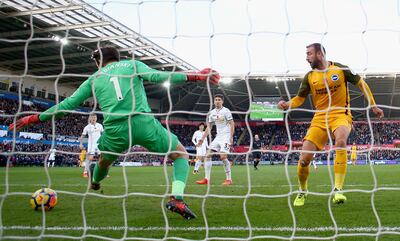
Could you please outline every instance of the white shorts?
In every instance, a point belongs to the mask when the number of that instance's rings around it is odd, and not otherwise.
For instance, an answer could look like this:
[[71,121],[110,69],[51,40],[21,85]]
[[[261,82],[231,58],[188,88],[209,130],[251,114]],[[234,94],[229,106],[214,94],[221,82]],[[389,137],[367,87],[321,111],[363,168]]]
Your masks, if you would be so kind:
[[100,154],[100,151],[99,151],[97,143],[96,144],[90,145],[88,145],[88,148],[87,153],[90,155]]
[[228,136],[218,136],[217,134],[217,136],[211,143],[209,147],[209,149],[213,150],[217,152],[225,153],[229,153],[230,151],[230,137]]
[[206,156],[207,150],[205,147],[197,147],[196,150],[196,155],[199,156]]

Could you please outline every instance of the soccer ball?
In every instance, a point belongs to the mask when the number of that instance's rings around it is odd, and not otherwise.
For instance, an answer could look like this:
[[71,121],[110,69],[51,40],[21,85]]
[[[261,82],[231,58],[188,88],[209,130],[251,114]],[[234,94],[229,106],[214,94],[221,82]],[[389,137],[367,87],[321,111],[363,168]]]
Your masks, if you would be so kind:
[[56,205],[57,203],[57,193],[53,190],[49,188],[45,188],[43,187],[32,194],[30,201],[32,208],[36,210],[40,210],[43,206],[44,211],[49,211],[53,209]]

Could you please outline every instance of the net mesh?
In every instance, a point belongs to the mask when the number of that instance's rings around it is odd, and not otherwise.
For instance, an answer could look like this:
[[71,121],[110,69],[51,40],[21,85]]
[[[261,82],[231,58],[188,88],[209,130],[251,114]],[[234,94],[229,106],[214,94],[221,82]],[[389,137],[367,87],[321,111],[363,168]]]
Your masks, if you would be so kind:
[[[347,42],[355,54],[356,70],[362,72],[376,68],[369,53],[377,51],[365,41],[376,32],[389,35],[399,33],[398,28],[370,25],[368,11],[376,5],[370,1],[349,2],[315,1],[286,1],[282,4],[267,2],[264,9],[257,9],[254,1],[239,1],[231,5],[224,1],[98,1],[64,1],[2,0],[0,4],[3,19],[17,18],[15,25],[22,23],[21,27],[0,33],[0,41],[8,48],[0,52],[23,51],[23,59],[7,60],[4,69],[22,66],[16,73],[2,72],[0,78],[15,80],[18,94],[18,109],[13,113],[0,113],[4,124],[10,124],[6,119],[16,121],[21,115],[41,113],[40,110],[25,110],[21,94],[24,90],[23,84],[30,79],[54,79],[55,103],[65,95],[58,90],[66,83],[61,80],[68,77],[70,82],[77,83],[92,73],[84,72],[94,63],[81,63],[70,58],[90,55],[91,48],[86,44],[93,43],[100,47],[103,41],[108,41],[137,60],[148,61],[152,67],[162,70],[185,71],[197,69],[186,62],[194,63],[196,58],[206,59],[199,63],[218,69],[224,61],[233,68],[223,69],[223,76],[232,76],[246,88],[244,92],[248,103],[257,92],[250,82],[266,76],[279,75],[286,78],[274,79],[280,95],[286,97],[295,95],[291,89],[293,82],[286,77],[304,71],[301,65],[296,64],[294,55],[305,56],[292,46],[305,45],[295,37],[298,33],[307,35],[306,42],[315,41],[335,46],[344,43],[340,38],[356,35],[360,37],[354,42]],[[159,171],[135,169],[122,165],[119,175],[113,180],[113,171],[109,183],[105,185],[110,193],[91,192],[88,185],[75,180],[63,184],[56,180],[64,173],[51,170],[45,165],[39,177],[17,180],[9,164],[4,169],[1,199],[0,239],[84,239],[89,238],[107,240],[232,240],[277,239],[329,240],[343,238],[350,240],[392,238],[399,239],[400,229],[397,221],[385,219],[382,223],[382,215],[388,215],[397,209],[387,211],[384,204],[377,207],[377,200],[395,202],[396,199],[383,199],[388,196],[398,197],[399,186],[380,185],[379,176],[371,158],[372,152],[382,150],[375,146],[374,125],[369,112],[371,105],[364,106],[351,109],[365,114],[367,122],[370,145],[357,153],[366,155],[369,166],[368,176],[372,187],[363,189],[361,185],[350,186],[343,191],[348,197],[370,200],[370,205],[337,208],[332,204],[334,176],[331,166],[335,150],[334,141],[328,130],[329,148],[315,153],[327,156],[327,170],[317,177],[323,182],[312,186],[308,196],[319,201],[310,203],[313,209],[307,209],[307,213],[293,207],[293,199],[298,192],[295,169],[290,167],[292,156],[303,152],[292,145],[292,126],[289,115],[299,112],[312,114],[316,111],[309,108],[289,109],[284,120],[288,146],[287,151],[267,150],[266,153],[284,157],[283,169],[272,168],[263,176],[255,174],[251,167],[251,150],[241,154],[231,153],[230,158],[245,157],[243,176],[234,176],[240,167],[233,167],[234,186],[225,189],[213,184],[200,191],[189,183],[185,197],[198,213],[198,221],[188,222],[172,217],[164,207],[169,197],[171,186],[167,155],[131,149],[120,156],[121,162],[150,156],[163,159],[163,177]],[[162,102],[169,103],[155,116],[164,118],[168,131],[174,115],[184,114],[197,120],[205,118],[212,105],[214,93],[221,92],[226,96],[235,96],[233,88],[223,84],[217,89],[208,84],[204,86],[168,87]],[[56,189],[60,196],[60,202],[54,211],[47,213],[43,211],[40,218],[21,206],[16,213],[8,211],[13,204],[31,195],[39,181],[43,185]],[[341,31],[339,39],[328,34],[342,27],[330,20],[333,14],[340,18],[340,13],[329,11],[336,4],[348,6],[348,11],[358,16],[357,21],[347,22],[349,31]],[[22,155],[34,156],[48,160],[49,150],[29,151],[19,149],[20,141],[18,134],[13,131],[11,151],[2,153],[9,163]],[[62,122],[53,118],[48,126],[42,124],[41,129],[50,128],[51,142],[50,148],[56,148],[58,155],[71,155],[77,159],[78,153],[72,149],[63,150],[58,148],[57,131]],[[254,127],[249,124],[250,109],[234,108],[235,121],[244,122],[243,133],[247,130],[252,147]],[[188,99],[176,97],[176,93],[181,92],[195,93],[196,102],[207,107],[202,110],[177,108]],[[319,24],[302,21],[297,9],[314,3]],[[396,104],[396,75],[394,74],[390,105],[382,105],[385,110],[395,112],[400,109]],[[283,31],[275,27],[276,21],[267,17],[273,12],[287,20]],[[43,51],[58,44],[58,52],[46,57],[30,56],[35,51]],[[69,112],[83,117],[80,121],[87,117],[87,111],[75,110]],[[366,221],[359,214],[361,209],[371,209]],[[265,182],[275,172],[285,178]],[[212,172],[212,176],[224,175],[217,165]],[[74,52],[67,51],[68,40],[77,47]],[[256,58],[273,54],[274,58],[260,62]],[[141,172],[149,172],[142,176],[146,181],[131,178]],[[181,47],[185,40],[191,44],[190,53],[186,55],[187,46]],[[232,108],[239,104],[227,97],[226,101]],[[188,23],[188,19],[208,19],[203,22]],[[127,27],[113,19],[132,23]],[[120,17],[127,8],[132,15]],[[51,64],[51,61],[59,58],[62,64]],[[385,151],[399,151],[393,147],[385,147]],[[229,56],[233,61],[220,59],[222,55]],[[398,12],[400,1],[393,1]],[[90,110],[100,113],[95,105]],[[167,47],[162,49],[152,41]],[[347,176],[357,175],[356,170]],[[159,212],[154,212],[154,207],[159,207]],[[358,179],[350,179],[356,184]],[[389,209],[396,206],[388,204]],[[158,92],[150,87],[149,91]]]

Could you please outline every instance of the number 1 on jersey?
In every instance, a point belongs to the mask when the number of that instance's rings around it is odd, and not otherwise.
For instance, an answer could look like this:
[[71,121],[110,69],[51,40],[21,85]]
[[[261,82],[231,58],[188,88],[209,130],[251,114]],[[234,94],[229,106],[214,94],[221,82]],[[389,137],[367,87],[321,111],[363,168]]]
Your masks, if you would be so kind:
[[120,86],[118,77],[114,77],[110,78],[110,81],[113,82],[114,87],[116,94],[118,102],[119,101],[123,100],[122,92]]

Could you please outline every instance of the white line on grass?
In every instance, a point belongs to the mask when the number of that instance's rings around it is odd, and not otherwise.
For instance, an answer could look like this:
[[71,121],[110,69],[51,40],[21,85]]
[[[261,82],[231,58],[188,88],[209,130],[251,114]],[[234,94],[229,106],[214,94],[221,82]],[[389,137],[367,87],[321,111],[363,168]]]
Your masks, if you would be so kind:
[[[97,231],[115,231],[128,229],[126,230],[130,231],[165,231],[165,227],[135,227],[113,226],[87,226],[86,230]],[[339,227],[336,229],[340,232],[378,232],[378,227],[369,226],[365,227]],[[331,226],[323,226],[319,227],[297,227],[296,230],[298,232],[320,232],[335,231],[335,227]],[[52,231],[78,231],[85,230],[84,227],[78,226],[73,227],[67,226],[50,226],[45,228],[45,230]],[[208,230],[217,231],[245,231],[250,229],[248,227],[234,226],[223,226],[219,227],[208,227]],[[252,231],[269,231],[292,232],[294,227],[252,227]],[[7,230],[42,230],[43,226],[0,226],[0,229]],[[169,231],[203,231],[207,229],[204,227],[169,227]],[[381,227],[380,231],[400,231],[400,227]]]
[[[265,184],[261,185],[251,185],[252,188],[274,187],[287,187],[291,186],[292,185],[285,184],[278,185],[270,184]],[[161,185],[139,184],[130,184],[127,186],[134,187],[165,187],[168,185],[159,184]],[[87,187],[87,185],[85,184],[77,183],[75,184],[52,184],[55,186],[76,187]],[[38,184],[32,183],[28,184],[22,183],[9,183],[8,186],[42,186],[43,184],[44,183]],[[375,185],[371,184],[346,184],[346,187],[372,187]],[[378,187],[396,187],[400,188],[399,184],[379,184]],[[105,184],[104,183],[103,187],[121,187],[121,185]],[[247,188],[250,186],[246,185],[238,185],[234,184],[233,186],[239,188]],[[327,184],[320,184],[314,186],[323,187],[330,187],[333,185]],[[217,184],[215,185],[209,185],[212,187],[221,187],[222,185]],[[185,186],[195,186],[199,187],[199,185],[196,185],[188,184]],[[0,184],[0,186],[5,186],[5,184]]]

